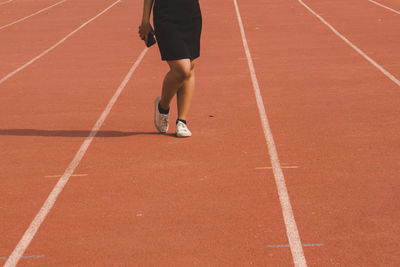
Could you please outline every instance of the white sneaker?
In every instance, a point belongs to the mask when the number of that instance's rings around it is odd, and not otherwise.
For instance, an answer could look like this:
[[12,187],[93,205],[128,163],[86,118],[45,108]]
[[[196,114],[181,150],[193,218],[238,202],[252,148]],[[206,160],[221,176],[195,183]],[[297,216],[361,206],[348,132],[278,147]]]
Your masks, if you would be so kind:
[[179,137],[190,137],[192,134],[188,128],[186,124],[180,121],[178,121],[178,123],[176,125],[176,136]]
[[161,114],[159,111],[158,106],[161,99],[161,97],[157,97],[154,102],[154,106],[155,110],[154,115],[154,122],[155,126],[159,132],[164,133],[165,133],[168,131],[169,121],[169,114]]

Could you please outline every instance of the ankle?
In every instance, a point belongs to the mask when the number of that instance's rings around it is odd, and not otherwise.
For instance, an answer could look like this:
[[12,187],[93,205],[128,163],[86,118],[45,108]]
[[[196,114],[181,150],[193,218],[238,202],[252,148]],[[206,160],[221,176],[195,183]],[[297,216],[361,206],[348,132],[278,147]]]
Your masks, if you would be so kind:
[[185,124],[186,126],[187,122],[188,121],[181,119],[178,118],[176,121],[176,125],[179,121]]
[[161,114],[168,114],[169,112],[169,107],[166,109],[162,107],[161,103],[158,104],[158,109]]

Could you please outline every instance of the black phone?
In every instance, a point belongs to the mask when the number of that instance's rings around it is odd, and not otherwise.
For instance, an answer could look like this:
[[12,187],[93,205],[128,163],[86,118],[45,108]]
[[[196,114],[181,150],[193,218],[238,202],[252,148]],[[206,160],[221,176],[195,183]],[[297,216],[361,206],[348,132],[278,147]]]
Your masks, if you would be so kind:
[[149,47],[155,44],[156,42],[156,41],[153,34],[151,33],[149,33],[147,37],[147,39],[146,46]]

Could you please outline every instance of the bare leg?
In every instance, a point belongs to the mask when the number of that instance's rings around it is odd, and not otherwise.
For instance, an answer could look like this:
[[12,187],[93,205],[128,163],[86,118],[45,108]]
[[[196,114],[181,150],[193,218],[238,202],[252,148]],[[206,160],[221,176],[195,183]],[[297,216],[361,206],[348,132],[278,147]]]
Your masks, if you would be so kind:
[[182,60],[167,61],[170,67],[170,71],[166,75],[163,82],[161,98],[160,105],[162,109],[168,109],[173,98],[177,92],[190,77],[191,75],[191,64],[190,59],[180,59]]
[[192,61],[191,63],[190,70],[190,74],[189,78],[184,80],[181,87],[178,89],[177,94],[177,101],[178,119],[186,120],[187,116],[190,106],[194,90],[195,84],[194,63],[196,62]]

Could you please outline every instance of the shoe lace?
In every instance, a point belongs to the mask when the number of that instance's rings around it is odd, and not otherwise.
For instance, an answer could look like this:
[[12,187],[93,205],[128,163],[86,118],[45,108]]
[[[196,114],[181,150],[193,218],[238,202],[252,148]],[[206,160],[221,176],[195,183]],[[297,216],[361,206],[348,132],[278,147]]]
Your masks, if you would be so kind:
[[188,132],[189,131],[187,127],[184,123],[180,122],[178,123],[179,131],[183,132],[181,131],[185,132]]
[[162,114],[161,113],[160,122],[161,126],[163,127],[167,127],[168,125],[168,115]]

